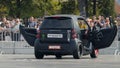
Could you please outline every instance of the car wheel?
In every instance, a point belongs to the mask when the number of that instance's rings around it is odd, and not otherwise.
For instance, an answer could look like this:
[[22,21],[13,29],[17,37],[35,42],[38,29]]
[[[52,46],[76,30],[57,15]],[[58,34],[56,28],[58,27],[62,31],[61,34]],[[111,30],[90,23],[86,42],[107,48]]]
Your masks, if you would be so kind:
[[34,54],[36,59],[43,59],[44,55],[43,53],[38,51],[39,49],[39,42],[38,44],[39,40],[35,40],[34,49]]
[[55,55],[56,57],[56,59],[62,59],[62,56],[60,55]]
[[35,50],[35,55],[36,59],[43,59],[44,55],[43,53],[36,51]]
[[73,58],[76,59],[80,59],[81,57],[82,51],[82,47],[80,45],[78,48],[73,51]]
[[93,47],[91,54],[90,53],[91,58],[97,58],[99,53],[99,50],[98,49],[94,49]]

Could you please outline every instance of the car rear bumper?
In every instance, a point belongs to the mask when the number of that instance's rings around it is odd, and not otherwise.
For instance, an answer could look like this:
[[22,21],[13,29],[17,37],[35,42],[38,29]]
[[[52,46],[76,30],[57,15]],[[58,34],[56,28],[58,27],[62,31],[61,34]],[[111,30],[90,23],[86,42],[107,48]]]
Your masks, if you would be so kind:
[[[36,46],[35,49],[39,52],[41,52],[47,55],[53,55],[57,54],[66,55],[70,55],[74,53],[72,52],[76,49],[76,45],[77,45],[75,40],[73,40],[69,43],[42,43],[38,42],[34,45]],[[53,49],[48,47],[52,46],[54,47],[55,46],[61,47],[59,48],[53,48]]]

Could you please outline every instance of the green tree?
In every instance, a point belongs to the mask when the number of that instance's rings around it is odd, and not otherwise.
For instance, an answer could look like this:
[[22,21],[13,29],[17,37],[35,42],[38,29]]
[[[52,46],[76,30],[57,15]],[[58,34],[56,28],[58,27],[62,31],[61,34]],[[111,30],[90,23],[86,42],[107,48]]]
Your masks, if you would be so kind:
[[[83,5],[82,4],[87,2],[84,2],[87,1],[88,8],[87,9],[88,15],[91,16],[93,15],[93,3],[92,1],[94,0],[84,0],[85,1],[81,0],[0,0],[0,15],[3,16],[19,17],[23,17],[21,18],[33,16],[37,17],[46,15],[61,14],[75,14],[79,15],[84,8],[81,9],[81,6],[79,5]],[[96,7],[97,5],[97,11],[96,9],[97,15],[102,15],[100,14],[107,16],[113,15],[112,16],[115,14],[114,11],[114,0],[95,0],[98,1]],[[85,4],[84,5],[85,7]]]
[[0,0],[0,5],[4,6],[5,8],[3,9],[7,8],[6,9],[5,11],[1,11],[1,13],[7,11],[9,12],[5,14],[8,14],[8,16],[17,17],[28,17],[33,16],[37,17],[46,15],[50,15],[60,13],[61,8],[61,4],[58,4],[60,3],[56,0],[57,1],[53,0]]
[[115,15],[114,6],[114,1],[116,0],[101,0],[99,4],[98,8],[101,8],[99,12],[101,14],[105,16],[114,16]]
[[61,5],[58,0],[34,0],[34,6],[36,6],[36,7],[40,12],[42,16],[47,15],[57,14],[60,13],[61,7]]
[[[96,0],[96,15],[98,16],[98,15],[104,15],[104,16],[114,16],[115,15],[115,12],[114,12],[114,0]],[[87,4],[84,2],[85,0],[84,1],[83,0],[78,0],[78,6],[79,6],[79,8],[80,8],[79,10],[81,11],[80,9],[82,8],[81,6],[84,3],[86,4],[87,7],[86,9],[88,13],[88,16],[92,16],[93,15],[93,5],[94,5],[93,0],[86,0],[87,1]],[[82,3],[82,4],[81,4]],[[81,5],[80,4],[81,4]]]
[[97,6],[97,10],[95,11],[97,11],[97,15],[112,16],[116,15],[115,14],[114,9],[114,0],[95,0],[97,1],[97,5],[95,6]]
[[69,1],[62,2],[62,6],[61,11],[62,14],[77,14],[78,16],[79,12],[77,0],[67,0]]
[[32,3],[32,0],[0,0],[0,4],[6,7],[7,10],[5,10],[9,12],[8,13],[7,12],[8,16],[17,17],[21,17],[21,15],[27,13],[27,15],[30,11],[30,7],[31,9],[33,7],[31,3]]
[[4,5],[0,4],[0,16],[7,16],[7,12],[8,14],[7,9]]

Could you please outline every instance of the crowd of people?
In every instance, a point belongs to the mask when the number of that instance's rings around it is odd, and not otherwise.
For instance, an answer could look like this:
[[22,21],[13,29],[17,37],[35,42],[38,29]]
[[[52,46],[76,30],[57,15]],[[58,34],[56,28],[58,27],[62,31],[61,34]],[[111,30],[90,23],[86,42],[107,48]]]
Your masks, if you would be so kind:
[[5,17],[1,18],[0,21],[0,41],[4,41],[7,39],[4,37],[9,36],[10,37],[12,41],[21,41],[21,36],[19,28],[20,23],[21,24],[23,24],[27,27],[34,28],[38,29],[40,25],[42,22],[42,18],[34,18],[32,15],[29,19],[25,19],[15,18],[9,18],[9,19]]
[[110,22],[112,22],[111,18],[110,17],[106,17],[105,19],[105,17],[100,15],[99,17],[98,15],[98,19],[96,16],[94,16],[90,19],[89,17],[87,20],[87,22],[90,26],[91,28],[95,27],[93,28],[98,29],[104,28],[102,29],[106,28],[110,28],[111,26]]
[[115,21],[119,27],[120,25],[120,14],[119,16],[117,16]]
[[[19,30],[19,26],[20,24],[24,24],[25,26],[26,27],[39,29],[39,27],[41,24],[43,20],[42,16],[41,18],[34,18],[32,15],[30,18],[26,19],[12,18],[8,18],[4,17],[0,19],[0,40],[4,41],[6,36],[9,36],[10,37],[12,41],[17,41],[21,40],[21,35]],[[94,16],[91,18],[87,18],[86,20],[89,25],[90,25],[92,31],[93,28],[93,30],[96,29],[106,28],[110,28],[111,26],[110,22],[112,22],[112,18],[108,17],[105,18],[104,16],[100,15],[99,17],[98,15],[98,19],[96,16]],[[81,26],[84,28],[86,28],[86,26]]]
[[105,18],[104,16],[100,15],[98,17],[94,16],[91,17],[93,18],[88,18],[86,19],[87,23],[83,22],[85,21],[79,20],[78,19],[78,23],[81,30],[86,30],[85,34],[89,33],[88,32],[88,28],[89,30],[88,24],[90,27],[91,32],[92,31],[97,30],[110,28],[112,26],[111,22],[113,22],[113,21],[112,17],[107,17]]

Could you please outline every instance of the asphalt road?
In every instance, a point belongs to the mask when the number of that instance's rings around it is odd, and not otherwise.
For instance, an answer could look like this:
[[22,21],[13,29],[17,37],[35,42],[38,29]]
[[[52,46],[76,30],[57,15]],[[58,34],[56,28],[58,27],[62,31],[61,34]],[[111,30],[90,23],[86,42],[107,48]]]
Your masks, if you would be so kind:
[[118,55],[114,56],[116,55],[98,55],[100,56],[96,59],[92,59],[88,56],[84,56],[80,59],[73,59],[72,56],[64,56],[63,59],[55,59],[55,57],[53,56],[45,56],[45,58],[40,60],[36,59],[35,59],[34,55],[10,55],[4,54],[6,55],[0,55],[0,68],[120,68],[120,56]]

